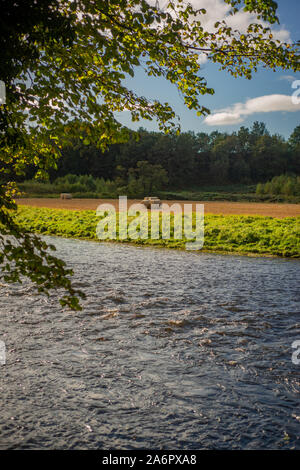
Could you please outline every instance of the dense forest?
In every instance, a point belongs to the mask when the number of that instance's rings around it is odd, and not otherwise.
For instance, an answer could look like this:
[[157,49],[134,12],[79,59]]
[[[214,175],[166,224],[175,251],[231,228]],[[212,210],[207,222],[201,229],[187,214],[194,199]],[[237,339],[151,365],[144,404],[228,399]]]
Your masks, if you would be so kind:
[[[174,191],[212,186],[217,187],[235,185],[258,185],[256,195],[283,194],[297,197],[299,192],[297,178],[300,174],[300,125],[295,128],[288,140],[277,134],[271,135],[263,122],[255,122],[251,128],[241,127],[238,131],[231,134],[215,131],[209,134],[188,132],[177,135],[151,132],[141,128],[138,132],[138,139],[134,132],[128,142],[121,144],[113,144],[104,152],[89,143],[87,136],[82,136],[62,149],[62,157],[58,162],[58,168],[51,173],[50,182],[41,184],[31,180],[34,173],[29,170],[21,187],[26,193],[56,193],[67,191],[79,194],[89,192],[106,197],[116,197],[120,192],[132,197],[147,195],[163,190]],[[275,179],[283,174],[280,180]],[[289,182],[285,178],[292,178]]]
[[[144,129],[140,129],[138,142],[133,136],[127,143],[111,145],[109,149],[103,153],[94,146],[86,144],[80,139],[71,146],[64,148],[62,157],[58,164],[58,170],[52,173],[52,179],[68,174],[85,175],[89,174],[96,178],[127,180],[134,177],[134,172],[142,162],[146,162],[157,167],[152,168],[144,164],[143,171],[158,171],[158,165],[166,171],[169,188],[183,188],[205,184],[250,184],[263,183],[276,176],[287,173],[300,175],[300,125],[296,127],[288,140],[277,134],[270,135],[264,123],[255,122],[251,129],[242,126],[239,131],[231,134],[215,131],[209,134],[188,132],[178,135],[149,132]],[[166,179],[162,177],[162,182],[166,183]]]

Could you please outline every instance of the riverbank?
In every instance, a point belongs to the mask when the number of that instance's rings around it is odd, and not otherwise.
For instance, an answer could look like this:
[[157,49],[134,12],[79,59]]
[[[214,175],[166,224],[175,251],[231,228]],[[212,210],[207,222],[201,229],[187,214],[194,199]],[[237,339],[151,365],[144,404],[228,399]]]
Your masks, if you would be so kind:
[[[300,217],[287,217],[283,219],[259,216],[231,215],[223,215],[205,214],[205,234],[203,251],[266,256],[274,256],[300,258]],[[96,227],[100,219],[96,215],[95,211],[89,210],[76,211],[59,209],[40,208],[24,206],[19,206],[15,217],[19,225],[26,230],[46,235],[53,235],[65,237],[92,240],[97,240]],[[124,242],[148,246],[152,246],[181,249],[185,249],[186,239],[175,239],[171,237],[167,240],[163,239],[153,240],[149,239],[143,240],[124,240]]]

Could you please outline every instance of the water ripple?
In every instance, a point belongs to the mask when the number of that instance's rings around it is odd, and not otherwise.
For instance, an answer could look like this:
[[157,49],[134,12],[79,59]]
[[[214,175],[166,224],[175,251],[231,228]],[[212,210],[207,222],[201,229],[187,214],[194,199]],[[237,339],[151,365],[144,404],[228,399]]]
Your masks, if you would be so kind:
[[0,367],[1,414],[0,419],[0,449],[86,449],[91,448],[142,449],[260,449],[299,448],[300,410],[300,368],[291,361],[293,340],[300,340],[299,307],[299,261],[188,253],[111,244],[76,241],[53,238],[59,253],[75,270],[75,285],[87,293],[83,311],[78,313],[62,312],[53,294],[50,298],[40,297],[28,282],[20,286],[0,284],[0,339],[6,342],[7,364]]

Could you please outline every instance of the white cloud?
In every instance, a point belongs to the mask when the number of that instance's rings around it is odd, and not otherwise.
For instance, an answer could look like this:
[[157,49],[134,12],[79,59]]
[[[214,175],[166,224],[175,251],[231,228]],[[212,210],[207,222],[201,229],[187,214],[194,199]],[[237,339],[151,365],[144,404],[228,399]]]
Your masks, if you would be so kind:
[[279,80],[285,80],[289,82],[294,82],[296,80],[295,76],[289,75],[282,75],[283,76],[279,77]]
[[294,104],[292,100],[292,96],[277,94],[267,95],[247,100],[245,103],[237,103],[232,106],[213,113],[205,118],[204,123],[211,126],[218,126],[239,124],[245,120],[247,116],[257,113],[280,112],[293,112],[300,111],[300,104]]
[[[207,11],[205,15],[200,15],[196,18],[201,21],[203,29],[212,33],[216,30],[214,26],[216,22],[224,20],[226,21],[227,25],[242,33],[246,33],[248,28],[251,23],[259,23],[266,27],[271,25],[262,20],[258,20],[256,15],[253,13],[245,12],[242,10],[234,15],[230,15],[231,6],[225,3],[224,0],[189,0],[189,3],[196,9],[204,8]],[[284,42],[291,42],[290,32],[282,26],[271,26],[271,28],[274,39],[278,39]],[[207,57],[204,53],[199,55],[199,63],[203,64],[207,61]],[[163,10],[169,3],[164,0],[160,0],[160,6]],[[156,0],[148,0],[152,5],[156,4]]]
[[243,117],[237,113],[231,112],[227,112],[223,111],[225,112],[221,112],[207,116],[204,121],[207,125],[214,126],[231,125],[238,124],[243,122]]
[[[230,15],[231,6],[225,3],[224,0],[191,0],[189,1],[195,9],[203,8],[206,9],[207,13],[199,17],[204,28],[210,31],[215,30],[214,26],[217,21],[226,20],[227,24],[238,31],[245,33],[250,24],[254,22],[257,22],[266,26],[270,26],[266,22],[257,19],[257,16],[253,13],[245,12],[242,10],[234,15]],[[272,31],[275,39],[278,39],[282,41],[291,41],[290,32],[282,26],[277,27],[272,27]]]

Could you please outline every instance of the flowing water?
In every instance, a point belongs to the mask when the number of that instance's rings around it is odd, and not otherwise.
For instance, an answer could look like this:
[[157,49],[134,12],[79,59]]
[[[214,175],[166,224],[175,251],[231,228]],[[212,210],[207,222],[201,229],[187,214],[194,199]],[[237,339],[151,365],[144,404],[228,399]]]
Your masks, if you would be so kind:
[[300,448],[300,366],[292,362],[292,343],[300,338],[299,292],[300,264],[297,260],[254,258],[140,248],[126,245],[89,242],[51,238],[58,248],[58,254],[75,268],[75,285],[85,291],[88,297],[83,311],[78,313],[63,312],[54,298],[40,297],[29,284],[0,286],[0,339],[5,342],[7,353],[6,365],[0,365],[0,449],[9,449],[260,449]]

